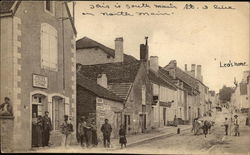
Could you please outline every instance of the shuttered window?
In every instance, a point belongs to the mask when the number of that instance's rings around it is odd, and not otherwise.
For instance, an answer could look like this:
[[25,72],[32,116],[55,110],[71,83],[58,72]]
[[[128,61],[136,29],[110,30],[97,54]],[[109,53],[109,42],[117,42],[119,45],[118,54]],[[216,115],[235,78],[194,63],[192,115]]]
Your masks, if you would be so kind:
[[42,23],[41,26],[41,67],[47,69],[55,71],[59,70],[58,69],[58,43],[57,32],[55,28],[50,25],[46,23]]

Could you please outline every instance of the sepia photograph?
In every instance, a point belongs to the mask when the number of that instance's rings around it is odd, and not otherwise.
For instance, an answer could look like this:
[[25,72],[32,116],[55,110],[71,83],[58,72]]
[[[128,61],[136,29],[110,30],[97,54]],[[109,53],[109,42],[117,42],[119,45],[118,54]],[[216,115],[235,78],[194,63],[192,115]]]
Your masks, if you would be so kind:
[[64,153],[131,154],[167,154],[250,155],[250,98],[250,70],[249,66],[250,58],[250,2],[207,1],[203,2],[185,1],[82,1],[69,0],[61,1],[42,0],[38,1],[2,0],[0,6],[0,153]]

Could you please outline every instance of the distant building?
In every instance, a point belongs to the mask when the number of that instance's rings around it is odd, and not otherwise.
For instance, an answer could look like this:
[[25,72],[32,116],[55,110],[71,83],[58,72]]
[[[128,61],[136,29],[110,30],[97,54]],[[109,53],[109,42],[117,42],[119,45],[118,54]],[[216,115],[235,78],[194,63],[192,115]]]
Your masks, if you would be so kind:
[[177,102],[178,104],[177,117],[181,118],[181,119],[190,123],[192,119],[201,116],[200,106],[198,101],[197,101],[199,93],[199,89],[198,85],[197,80],[187,73],[179,68],[177,64],[176,60],[172,60],[169,64],[164,67],[165,70],[169,72],[169,74],[174,80],[176,86],[178,86],[177,93]]
[[[49,111],[49,115],[52,120],[52,129],[50,141],[51,145],[55,146],[61,143],[62,134],[60,132],[60,125],[63,121],[65,113],[70,116],[75,129],[76,109],[76,76],[75,72],[76,60],[75,43],[76,31],[67,2],[49,1],[1,1],[0,4],[1,44],[0,48],[1,54],[0,58],[1,84],[1,93],[0,100],[3,101],[6,96],[12,100],[14,116],[13,123],[13,132],[11,133],[12,128],[8,128],[8,142],[11,142],[10,146],[12,150],[29,150],[32,146],[32,117],[34,114],[43,116],[45,111]],[[1,136],[1,143],[4,144],[4,140]]]
[[189,72],[187,69],[187,65],[185,65],[186,74],[187,72],[190,75],[197,81],[200,94],[199,94],[197,99],[199,106],[199,116],[204,116],[210,109],[210,103],[208,98],[209,96],[209,89],[203,82],[202,70],[202,66],[201,65],[191,64],[191,69]]
[[243,111],[250,109],[249,108],[249,81],[248,83],[249,77],[249,71],[244,71],[243,73],[243,77],[240,83],[237,83],[235,80],[235,85],[234,92],[232,94],[231,98],[231,102],[236,110]]
[[116,38],[114,42],[115,46],[115,49],[110,48],[98,42],[87,37],[83,37],[83,38],[76,41],[77,59],[76,58],[77,63],[79,63],[83,65],[88,65],[101,64],[110,63],[123,62],[127,63],[134,62],[138,61],[138,60],[131,56],[124,53],[123,43],[124,41],[122,37],[118,38]]

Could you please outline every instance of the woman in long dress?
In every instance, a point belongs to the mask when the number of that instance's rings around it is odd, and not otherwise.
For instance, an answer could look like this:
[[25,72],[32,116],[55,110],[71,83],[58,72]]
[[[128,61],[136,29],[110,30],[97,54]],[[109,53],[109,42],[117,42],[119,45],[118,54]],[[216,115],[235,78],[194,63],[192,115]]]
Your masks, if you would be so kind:
[[119,141],[120,145],[121,143],[121,148],[123,148],[123,144],[126,148],[127,139],[126,138],[126,131],[124,126],[122,124],[120,127],[119,134],[119,138],[120,136]]
[[38,141],[38,147],[43,147],[43,120],[41,115],[38,116],[37,125],[37,136],[38,138],[37,137]]
[[37,124],[37,118],[36,113],[33,113],[32,122],[32,147],[37,147],[38,145],[38,139]]

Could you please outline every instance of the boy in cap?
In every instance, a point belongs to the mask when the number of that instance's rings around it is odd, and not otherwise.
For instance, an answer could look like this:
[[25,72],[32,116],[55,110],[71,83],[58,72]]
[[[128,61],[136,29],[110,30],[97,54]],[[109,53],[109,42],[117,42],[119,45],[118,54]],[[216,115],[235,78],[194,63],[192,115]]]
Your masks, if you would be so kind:
[[62,125],[61,126],[61,131],[63,135],[62,146],[68,146],[69,144],[69,139],[70,135],[73,130],[72,128],[72,124],[68,122],[68,115],[64,115],[64,121]]

